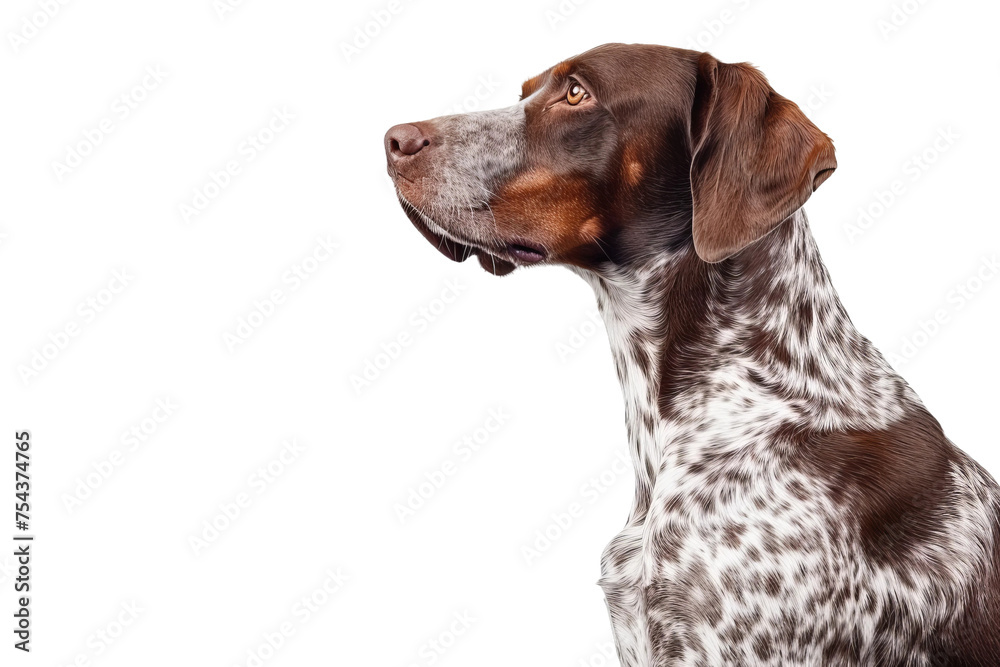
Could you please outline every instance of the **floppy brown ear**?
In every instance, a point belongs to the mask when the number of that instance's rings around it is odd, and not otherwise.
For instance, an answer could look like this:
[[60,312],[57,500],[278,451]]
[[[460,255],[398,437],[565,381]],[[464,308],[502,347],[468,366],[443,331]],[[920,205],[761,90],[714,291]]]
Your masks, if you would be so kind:
[[807,119],[795,103],[775,93],[761,73],[749,64],[722,64],[706,52],[698,58],[698,74],[691,122],[692,160],[690,173],[693,207],[693,239],[696,252],[706,262],[722,261],[769,233],[805,203],[815,189],[830,176],[837,165],[832,141]]

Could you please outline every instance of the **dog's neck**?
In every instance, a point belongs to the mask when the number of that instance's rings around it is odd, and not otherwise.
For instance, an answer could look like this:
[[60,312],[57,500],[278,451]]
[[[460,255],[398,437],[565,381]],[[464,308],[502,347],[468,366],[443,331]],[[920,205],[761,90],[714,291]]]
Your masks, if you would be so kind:
[[831,284],[801,210],[767,236],[726,261],[711,265],[700,260],[689,246],[675,252],[665,252],[639,266],[579,272],[592,284],[605,322],[625,400],[628,435],[641,496],[670,465],[671,458],[691,462],[702,454],[697,445],[711,440],[713,451],[751,446],[781,428],[829,430],[880,429],[899,418],[901,406],[916,398],[875,349],[853,326]]

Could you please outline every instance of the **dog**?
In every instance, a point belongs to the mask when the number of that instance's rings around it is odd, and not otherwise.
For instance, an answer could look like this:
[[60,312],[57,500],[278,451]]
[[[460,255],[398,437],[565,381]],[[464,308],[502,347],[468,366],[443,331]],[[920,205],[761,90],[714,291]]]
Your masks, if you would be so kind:
[[394,126],[385,136],[388,170],[408,219],[432,244],[453,261],[476,255],[483,268],[496,275],[544,262],[566,265],[592,285],[606,326],[623,392],[636,491],[628,522],[603,553],[600,583],[606,597],[620,662],[624,667],[671,666],[995,667],[1000,664],[1000,488],[987,472],[950,442],[914,392],[852,323],[836,295],[801,206],[837,167],[833,143],[792,102],[776,93],[758,70],[747,64],[723,64],[707,53],[659,46],[608,44],[565,61],[524,82],[520,102],[511,107]]

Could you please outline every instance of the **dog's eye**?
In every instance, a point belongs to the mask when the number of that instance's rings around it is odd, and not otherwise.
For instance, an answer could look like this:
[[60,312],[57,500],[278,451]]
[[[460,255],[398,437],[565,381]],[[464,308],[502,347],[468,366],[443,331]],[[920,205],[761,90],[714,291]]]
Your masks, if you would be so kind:
[[567,103],[574,106],[580,103],[587,95],[587,91],[578,83],[574,82],[570,87],[567,93],[566,99]]

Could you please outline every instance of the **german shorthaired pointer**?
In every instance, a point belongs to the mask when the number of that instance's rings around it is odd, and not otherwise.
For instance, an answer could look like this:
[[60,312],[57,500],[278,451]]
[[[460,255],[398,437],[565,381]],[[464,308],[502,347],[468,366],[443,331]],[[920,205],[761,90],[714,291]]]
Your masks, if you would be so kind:
[[746,64],[723,64],[708,54],[659,46],[605,45],[559,64],[524,83],[520,102],[512,107],[395,126],[384,137],[389,171],[409,219],[443,254],[458,262],[475,253],[483,267],[498,276],[540,262],[565,264],[593,286],[608,332],[626,403],[627,428],[636,475],[635,499],[627,524],[603,554],[601,576],[622,666],[751,666],[994,667],[1000,664],[1000,489],[990,475],[951,443],[914,393],[852,324],[832,286],[800,207],[836,167],[833,144],[791,101],[775,93],[760,72]]

